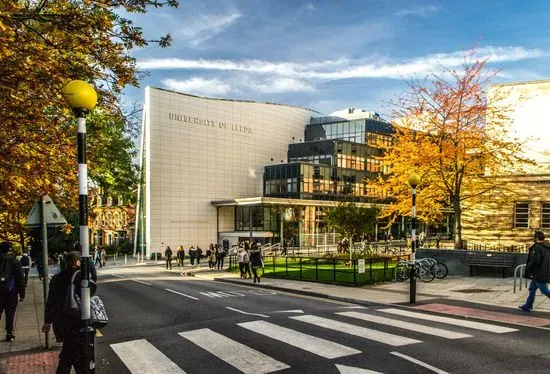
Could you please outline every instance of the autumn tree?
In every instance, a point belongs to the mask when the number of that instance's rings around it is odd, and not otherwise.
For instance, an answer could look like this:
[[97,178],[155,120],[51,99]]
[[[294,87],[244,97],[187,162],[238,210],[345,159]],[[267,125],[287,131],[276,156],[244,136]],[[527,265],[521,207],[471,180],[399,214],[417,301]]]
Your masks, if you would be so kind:
[[139,80],[135,60],[130,54],[132,49],[145,46],[153,42],[163,47],[170,44],[170,34],[155,41],[146,40],[141,29],[123,14],[144,13],[151,7],[178,7],[178,1],[174,0],[12,0],[0,2],[0,79],[2,118],[0,124],[0,240],[13,239],[18,235],[23,243],[22,223],[40,192],[47,191],[61,209],[76,209],[78,200],[75,121],[62,95],[62,87],[72,79],[81,79],[93,84],[99,96],[98,113],[91,114],[88,123],[89,131],[96,139],[89,138],[88,148],[91,182],[106,185],[119,190],[134,180],[126,172],[132,170],[131,156],[123,155],[127,151],[132,152],[129,135],[136,124],[120,109],[119,96],[123,88],[128,85],[138,86]]
[[532,162],[522,155],[522,144],[510,134],[509,128],[511,108],[503,103],[507,92],[494,93],[488,99],[487,92],[491,78],[496,74],[486,69],[487,60],[477,61],[475,51],[465,54],[461,71],[443,68],[441,73],[433,74],[424,80],[410,80],[408,94],[394,103],[395,132],[394,141],[384,160],[392,167],[388,177],[378,181],[380,187],[384,188],[394,201],[382,211],[382,215],[393,220],[401,215],[410,216],[411,208],[411,189],[407,182],[409,175],[415,172],[421,176],[421,182],[417,189],[417,217],[427,223],[438,223],[449,213],[454,213],[455,248],[462,248],[462,216],[463,202],[500,188],[498,180],[492,177],[504,172],[522,174],[522,166]]

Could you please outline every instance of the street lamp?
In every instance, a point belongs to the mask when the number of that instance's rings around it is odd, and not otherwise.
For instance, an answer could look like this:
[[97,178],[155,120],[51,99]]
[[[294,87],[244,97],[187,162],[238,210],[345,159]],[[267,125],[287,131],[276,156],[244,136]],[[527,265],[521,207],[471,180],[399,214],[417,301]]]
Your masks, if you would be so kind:
[[80,331],[80,368],[82,373],[95,373],[94,344],[95,329],[89,325],[90,319],[90,265],[88,215],[87,198],[88,198],[86,152],[86,128],[85,115],[94,108],[97,102],[97,95],[93,87],[86,82],[78,80],[73,80],[66,85],[63,89],[63,93],[72,108],[77,120],[78,175],[79,189],[79,217],[80,233],[79,237],[82,250],[81,261],[81,273],[82,277],[81,286],[81,318],[85,325]]
[[410,281],[410,303],[413,304],[416,302],[416,263],[415,258],[416,236],[416,188],[420,183],[420,176],[416,174],[411,174],[408,179],[408,182],[412,189],[412,200],[411,223],[411,257],[410,262],[411,262],[409,275]]

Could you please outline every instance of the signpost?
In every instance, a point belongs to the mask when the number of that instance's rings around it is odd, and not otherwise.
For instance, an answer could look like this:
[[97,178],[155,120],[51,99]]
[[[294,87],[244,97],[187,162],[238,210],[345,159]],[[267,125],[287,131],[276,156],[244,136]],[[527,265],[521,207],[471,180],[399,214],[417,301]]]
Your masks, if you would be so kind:
[[[42,250],[43,272],[43,287],[44,303],[47,299],[49,286],[48,250],[47,241],[47,227],[63,226],[68,223],[55,205],[52,200],[47,194],[43,193],[33,207],[30,212],[24,225],[27,228],[35,228],[40,227],[42,235]],[[48,332],[45,335],[45,347],[49,348]]]
[[365,273],[365,259],[358,259],[358,273],[362,273],[361,274]]

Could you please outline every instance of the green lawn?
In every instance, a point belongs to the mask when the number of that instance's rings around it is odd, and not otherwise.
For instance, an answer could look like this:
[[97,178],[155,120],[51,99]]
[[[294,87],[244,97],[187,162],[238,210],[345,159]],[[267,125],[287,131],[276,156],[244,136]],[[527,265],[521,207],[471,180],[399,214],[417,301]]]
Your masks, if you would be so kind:
[[[359,285],[392,280],[395,266],[395,261],[374,258],[365,260],[365,273],[358,273],[357,262],[355,262],[355,267],[349,267],[349,260],[325,258],[317,258],[266,257],[264,260],[264,276],[271,277],[278,277],[292,279],[352,285]],[[237,273],[239,266],[233,268]]]

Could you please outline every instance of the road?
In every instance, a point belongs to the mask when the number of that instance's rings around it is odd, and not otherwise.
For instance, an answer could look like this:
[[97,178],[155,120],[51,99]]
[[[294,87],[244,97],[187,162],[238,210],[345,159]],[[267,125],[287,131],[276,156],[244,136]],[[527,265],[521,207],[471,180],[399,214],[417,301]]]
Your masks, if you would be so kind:
[[99,292],[108,309],[110,323],[96,340],[96,359],[99,373],[265,373],[272,372],[295,373],[446,373],[547,373],[550,363],[549,330],[443,316],[386,305],[364,306],[256,288],[181,276],[158,269],[141,273],[137,267],[131,270],[103,272],[100,277]]

